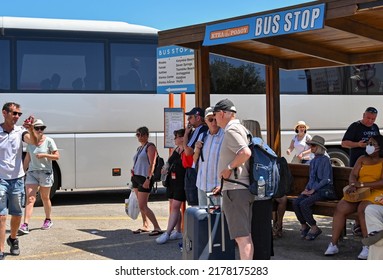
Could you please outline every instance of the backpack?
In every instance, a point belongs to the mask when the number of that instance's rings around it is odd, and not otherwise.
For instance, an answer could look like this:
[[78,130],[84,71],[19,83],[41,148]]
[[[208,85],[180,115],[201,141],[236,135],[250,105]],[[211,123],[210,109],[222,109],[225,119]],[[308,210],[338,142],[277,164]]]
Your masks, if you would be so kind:
[[[272,198],[279,193],[280,185],[280,173],[278,165],[278,157],[274,151],[259,137],[252,137],[250,133],[247,138],[251,139],[249,146],[251,151],[251,155],[249,161],[249,169],[250,185],[247,185],[235,180],[227,179],[222,179],[230,182],[240,184],[246,186],[252,194],[257,195],[258,193],[258,180],[260,176],[263,176],[265,183],[265,189],[266,197]],[[238,170],[234,169],[234,177],[237,178],[237,171]]]
[[275,198],[279,198],[291,192],[291,188],[293,183],[293,177],[288,165],[286,158],[282,157],[278,157],[277,159],[277,163],[279,171],[280,179],[279,183],[279,187],[277,191],[274,195],[273,197]]
[[[164,159],[163,158],[159,156],[157,149],[157,154],[156,158],[154,171],[152,177],[155,183],[156,182],[160,182],[161,180],[161,170],[165,163]],[[146,149],[151,145],[155,146],[154,145],[153,143],[149,143],[146,148]]]

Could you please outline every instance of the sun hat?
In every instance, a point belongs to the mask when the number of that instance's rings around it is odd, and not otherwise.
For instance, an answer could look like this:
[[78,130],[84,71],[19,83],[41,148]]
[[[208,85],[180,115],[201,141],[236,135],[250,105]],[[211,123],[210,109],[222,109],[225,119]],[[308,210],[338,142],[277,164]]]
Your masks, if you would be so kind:
[[311,140],[306,142],[308,145],[312,145],[312,144],[320,146],[326,150],[327,150],[325,146],[325,139],[322,137],[318,135],[315,135]]
[[33,123],[33,126],[36,127],[45,127],[45,125],[41,119],[35,119]]
[[220,101],[214,106],[214,112],[223,111],[230,111],[236,113],[237,111],[232,101],[228,99],[224,99]]
[[303,121],[298,121],[294,128],[294,129],[297,133],[297,128],[300,126],[305,126],[307,131],[308,128],[309,130],[309,126]]

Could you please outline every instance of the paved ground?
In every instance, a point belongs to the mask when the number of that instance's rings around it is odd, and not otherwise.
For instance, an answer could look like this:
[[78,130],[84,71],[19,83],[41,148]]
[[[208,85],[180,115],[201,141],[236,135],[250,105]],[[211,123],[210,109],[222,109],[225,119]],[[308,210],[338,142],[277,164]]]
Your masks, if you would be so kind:
[[[123,200],[126,194],[125,192],[115,193],[82,193],[82,198],[73,198],[77,194],[64,192],[54,198],[53,219],[54,225],[50,230],[44,231],[39,229],[44,218],[42,206],[35,208],[33,219],[30,223],[31,233],[20,237],[21,255],[17,256],[6,255],[6,260],[130,260],[182,260],[182,255],[177,241],[173,241],[163,245],[158,245],[154,242],[155,237],[151,237],[147,234],[132,234],[132,231],[141,226],[141,219],[132,220],[125,215]],[[326,249],[330,239],[331,226],[332,218],[317,217],[318,222],[324,233],[314,241],[305,241],[299,239],[299,225],[293,213],[287,212],[285,217],[284,236],[274,242],[274,250],[275,254],[272,259],[279,260],[355,260],[361,248],[360,240],[352,236],[348,229],[348,235],[340,244],[340,253],[334,257],[325,257],[323,254]],[[168,204],[161,193],[151,199],[150,206],[156,214],[162,228],[165,229],[167,222]],[[6,250],[10,248],[6,244]]]

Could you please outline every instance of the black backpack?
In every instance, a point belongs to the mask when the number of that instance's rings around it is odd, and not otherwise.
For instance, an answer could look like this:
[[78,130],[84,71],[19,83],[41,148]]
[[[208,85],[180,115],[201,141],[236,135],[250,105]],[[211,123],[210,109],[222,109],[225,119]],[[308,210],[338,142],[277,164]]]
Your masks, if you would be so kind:
[[[155,183],[156,182],[160,182],[161,180],[161,170],[165,163],[163,158],[159,156],[157,149],[157,154],[156,158],[154,171],[152,177]],[[149,143],[146,149],[151,145],[156,146],[153,143]]]

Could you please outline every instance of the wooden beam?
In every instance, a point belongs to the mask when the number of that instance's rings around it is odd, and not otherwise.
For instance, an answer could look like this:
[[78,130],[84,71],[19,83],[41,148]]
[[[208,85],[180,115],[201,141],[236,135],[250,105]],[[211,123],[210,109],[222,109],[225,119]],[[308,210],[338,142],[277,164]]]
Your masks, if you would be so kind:
[[198,49],[195,50],[195,85],[196,89],[195,96],[195,105],[204,109],[210,106],[210,75],[209,52],[209,47],[203,47],[201,44]]
[[309,55],[310,56],[337,63],[348,64],[350,59],[348,55],[343,53],[338,52],[328,48],[322,47],[317,44],[306,42],[300,41],[294,38],[292,39],[286,37],[280,36],[275,37],[271,37],[267,38],[257,39],[255,40],[273,46],[274,46],[290,50]]
[[267,130],[267,142],[272,149],[276,152],[278,156],[281,156],[281,151],[280,118],[280,96],[279,73],[279,66],[277,60],[273,60],[271,64],[266,67],[266,108]]
[[326,21],[326,26],[327,26],[343,31],[371,39],[378,41],[383,41],[383,30],[372,27],[349,19],[343,18],[339,18],[335,20],[330,20]]

